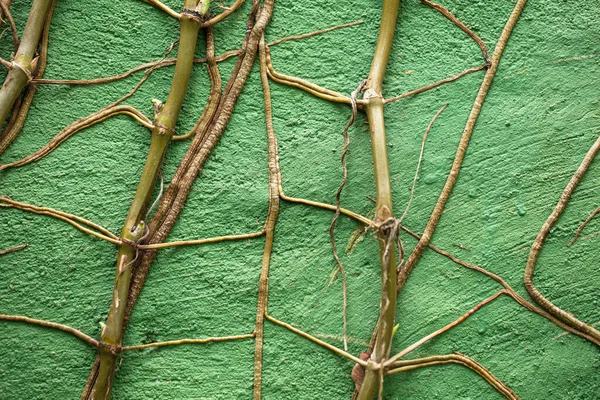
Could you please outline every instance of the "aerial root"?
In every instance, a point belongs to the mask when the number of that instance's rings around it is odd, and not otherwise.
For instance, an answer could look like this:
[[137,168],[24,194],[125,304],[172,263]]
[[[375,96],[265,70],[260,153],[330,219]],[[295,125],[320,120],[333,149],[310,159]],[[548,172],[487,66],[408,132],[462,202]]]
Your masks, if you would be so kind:
[[529,254],[524,275],[524,283],[527,290],[530,295],[537,304],[558,319],[568,325],[584,334],[593,338],[592,342],[600,346],[600,331],[558,307],[541,294],[537,288],[533,285],[533,277],[538,257],[551,228],[558,219],[566,207],[574,190],[591,164],[600,149],[600,137],[598,137],[584,157],[581,163],[565,188],[556,206],[541,228],[534,241]]
[[493,301],[500,296],[509,293],[504,289],[503,289],[481,302],[459,318],[440,329],[424,337],[415,343],[409,346],[391,358],[384,362],[384,366],[388,367],[397,360],[413,351],[425,343],[458,325],[484,306]]
[[24,244],[17,246],[3,250],[0,250],[0,256],[15,252],[25,249],[27,246],[28,248],[28,244]]
[[0,314],[0,320],[8,321],[21,322],[44,327],[60,330],[71,334],[81,340],[89,344],[94,347],[99,348],[99,341],[91,337],[76,329],[69,326],[44,320],[35,319],[24,316],[8,315]]
[[[520,295],[505,281],[497,275],[481,267],[462,261],[450,253],[428,242],[428,248],[441,255],[448,258],[455,263],[465,268],[473,270],[483,274],[497,282],[503,286],[509,296],[526,309],[539,315],[545,318],[567,332],[581,337],[599,346],[600,346],[600,341],[564,323],[544,310],[537,307],[532,304]],[[301,204],[326,210],[335,212],[337,206],[305,199],[290,197],[284,194],[281,189],[280,195],[283,200],[294,203]],[[350,210],[341,208],[341,213],[366,226],[375,226],[374,221]],[[423,237],[401,224],[399,228],[419,241]]]
[[19,47],[19,40],[18,33],[15,22],[9,9],[8,5],[1,1],[0,2],[0,8],[2,12],[1,14],[5,17],[10,26],[11,32],[13,39],[13,52],[16,53]]
[[594,210],[578,228],[574,237],[571,241],[567,246],[569,247],[573,245],[577,240],[585,227],[599,212],[600,214],[600,207],[599,207]]
[[[6,321],[21,322],[58,330],[68,333],[96,348],[107,347],[107,345],[76,329],[67,325],[52,322],[44,320],[35,319],[24,316],[10,315],[0,314],[0,320]],[[254,333],[221,337],[211,337],[200,339],[183,339],[170,341],[156,342],[146,344],[118,347],[120,346],[109,346],[114,348],[114,352],[118,353],[125,351],[137,350],[155,347],[175,346],[185,344],[202,344],[218,342],[230,341],[247,339],[251,339],[255,337]]]
[[141,0],[147,3],[164,12],[170,16],[178,20],[180,19],[181,15],[163,3],[158,0]]
[[126,351],[137,350],[155,347],[159,347],[172,346],[186,344],[202,344],[219,342],[239,340],[250,339],[255,337],[254,332],[249,334],[237,335],[232,336],[218,337],[210,337],[202,339],[184,339],[169,341],[159,342],[155,342],[146,344],[127,346],[122,347],[120,351]]
[[138,110],[131,106],[122,105],[110,106],[105,108],[79,120],[66,127],[43,147],[39,150],[17,161],[6,164],[0,164],[0,170],[23,166],[41,159],[55,150],[58,146],[77,133],[85,129],[95,125],[117,115],[126,115],[131,117],[139,123],[149,129],[153,128],[152,121]]
[[457,18],[447,9],[441,5],[429,0],[420,0],[425,4],[431,7],[443,15],[454,24],[462,30],[477,43],[481,50],[484,60],[488,63],[490,61],[487,48],[485,44],[482,39]]
[[[0,207],[9,208],[15,208],[20,210],[37,214],[50,216],[65,221],[81,231],[118,246],[124,243],[124,239],[117,236],[105,228],[99,225],[78,216],[50,208],[44,207],[40,207],[15,201],[5,196],[0,196]],[[208,244],[228,241],[252,239],[264,235],[265,231],[264,228],[259,231],[247,234],[229,235],[202,239],[192,240],[188,240],[151,244],[127,243],[141,250],[159,249],[173,247]],[[80,224],[86,225],[96,231],[86,228]]]
[[349,128],[354,124],[357,114],[357,106],[356,102],[358,93],[363,90],[366,81],[362,81],[355,90],[351,93],[352,111],[351,117],[345,126],[342,133],[344,142],[341,157],[341,161],[343,172],[343,178],[341,183],[336,192],[335,198],[336,202],[336,208],[334,216],[330,225],[329,232],[333,255],[337,265],[332,280],[334,279],[338,271],[342,274],[343,310],[343,340],[344,350],[348,351],[347,338],[347,276],[342,262],[338,254],[335,239],[335,228],[336,222],[341,213],[341,193],[347,181],[348,173],[346,161],[346,157],[350,141],[348,133]]
[[273,317],[266,313],[265,314],[265,318],[275,324],[283,327],[321,346],[326,348],[331,351],[348,359],[364,367],[367,367],[367,362],[360,359],[350,354],[343,350],[336,347],[294,327]]
[[443,365],[452,363],[461,365],[472,370],[480,376],[506,398],[512,400],[518,400],[519,398],[513,390],[496,377],[486,368],[478,362],[471,358],[461,353],[454,353],[446,355],[439,355],[403,361],[396,361],[387,372],[388,375],[409,371],[420,368],[438,365]]

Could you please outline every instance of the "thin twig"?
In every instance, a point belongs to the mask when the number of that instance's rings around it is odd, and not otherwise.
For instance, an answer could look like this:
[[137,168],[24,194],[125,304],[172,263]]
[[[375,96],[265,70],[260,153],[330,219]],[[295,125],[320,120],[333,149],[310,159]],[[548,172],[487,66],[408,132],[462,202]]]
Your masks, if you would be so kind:
[[483,70],[488,68],[488,63],[480,66],[468,69],[460,73],[448,78],[446,78],[428,85],[405,93],[394,97],[389,98],[384,100],[384,103],[387,104],[398,100],[416,95],[429,90],[433,89],[442,85],[456,80],[469,74]]
[[0,250],[0,256],[19,251],[28,247],[28,244],[24,244],[17,246],[3,250]]
[[343,300],[343,338],[344,350],[348,351],[347,338],[347,276],[342,262],[338,254],[335,239],[335,225],[341,213],[341,193],[347,182],[348,173],[346,161],[346,157],[350,141],[348,133],[349,128],[354,124],[357,114],[357,109],[356,98],[359,92],[361,92],[366,82],[362,81],[359,85],[351,94],[352,115],[344,128],[342,133],[344,142],[341,157],[341,161],[343,173],[343,178],[341,183],[336,192],[335,198],[336,204],[336,209],[335,214],[330,225],[329,232],[333,255],[337,265],[336,271],[334,272],[332,281],[340,270],[342,275],[343,285],[342,284]]
[[30,318],[25,316],[21,316],[9,315],[0,314],[0,320],[19,322],[22,322],[34,325],[60,330],[71,334],[94,347],[99,348],[99,342],[95,339],[72,327],[65,325],[48,321]]
[[386,361],[382,364],[387,368],[397,360],[413,351],[426,342],[458,325],[484,306],[504,294],[508,294],[506,290],[503,289],[478,304],[459,318],[440,329],[424,337],[415,343],[409,346]]
[[405,210],[399,219],[399,223],[401,223],[407,214],[414,198],[414,194],[420,168],[423,157],[424,150],[426,141],[430,131],[433,125],[442,112],[447,108],[448,104],[446,104],[437,112],[430,122],[423,136],[421,146],[419,157],[413,181],[412,186],[410,190],[411,193]]
[[579,227],[574,237],[571,241],[567,246],[569,247],[573,245],[577,240],[585,227],[599,212],[600,214],[600,207],[599,207],[593,211]]
[[487,48],[485,44],[481,38],[471,30],[447,9],[441,5],[431,1],[427,0],[420,0],[425,4],[433,8],[445,16],[449,20],[462,30],[478,44],[482,52],[483,57],[486,62],[489,62],[489,57]]
[[183,339],[171,341],[157,342],[140,345],[135,345],[122,347],[121,350],[124,351],[138,350],[143,349],[155,347],[161,347],[177,345],[188,344],[203,344],[215,342],[220,342],[237,340],[250,339],[255,337],[254,333],[249,334],[239,335],[234,336],[218,337],[211,337],[203,339]]
[[265,318],[270,321],[291,331],[305,338],[342,356],[366,368],[367,363],[359,358],[356,357],[342,350],[307,333],[295,328],[287,323],[280,321],[273,317],[268,314],[265,314]]

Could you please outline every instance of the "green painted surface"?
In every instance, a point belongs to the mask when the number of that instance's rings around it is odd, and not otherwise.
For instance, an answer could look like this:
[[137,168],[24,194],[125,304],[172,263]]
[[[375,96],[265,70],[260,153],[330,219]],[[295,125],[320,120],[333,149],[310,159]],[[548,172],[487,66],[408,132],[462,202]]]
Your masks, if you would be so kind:
[[[522,277],[529,246],[598,132],[599,2],[531,0],[515,28],[475,130],[458,182],[432,242],[465,260],[489,268],[525,295]],[[0,249],[28,242],[29,248],[0,258],[0,313],[24,315],[68,324],[96,337],[108,310],[113,279],[115,249],[58,221],[13,210],[0,210]],[[253,329],[263,239],[160,251],[125,336],[125,344],[248,333]],[[600,390],[600,353],[594,345],[564,332],[505,297],[492,303],[455,329],[416,350],[414,357],[460,351],[477,359],[525,399],[596,399]],[[78,214],[118,232],[132,198],[149,143],[148,131],[122,115],[76,135],[40,162],[0,174],[0,192],[15,199]],[[250,232],[260,227],[267,211],[266,135],[258,70],[253,71],[228,128],[197,181],[169,240]],[[119,73],[147,61],[158,59],[178,35],[178,23],[140,1],[117,2],[59,0],[52,25],[47,78],[90,78]],[[341,281],[327,286],[334,266],[327,232],[332,213],[283,203],[277,230],[270,277],[270,314],[341,347]],[[267,40],[363,19],[365,24],[298,42],[285,43],[272,49],[275,68],[347,94],[367,75],[380,19],[380,1],[354,0],[302,2],[278,0]],[[413,204],[405,224],[421,232],[443,185],[483,73],[476,73],[433,91],[389,105],[386,114],[392,181],[397,215],[406,205],[423,132],[432,116],[444,104],[450,104],[431,131]],[[127,352],[114,383],[114,399],[248,399],[252,391],[253,340]],[[288,194],[331,203],[340,180],[341,129],[350,115],[347,107],[332,105],[291,88],[272,83],[275,129],[278,134],[284,187]],[[93,349],[64,333],[21,324],[1,322],[0,327],[0,399],[77,399],[95,356]],[[553,302],[591,324],[600,321],[600,270],[597,265],[599,235],[566,247],[580,222],[598,205],[600,162],[594,162],[547,241],[538,264],[534,282]],[[411,0],[404,1],[383,92],[389,97],[424,85],[482,63],[478,46],[436,12]],[[451,321],[500,288],[498,284],[427,250],[399,298],[394,350],[401,349]],[[279,327],[267,323],[265,334],[264,399],[347,399],[352,394],[351,363]],[[0,161],[16,160],[38,149],[62,128],[117,99],[135,85],[139,76],[99,87],[40,87],[21,135]],[[343,259],[348,272],[350,352],[359,353],[368,341],[378,313],[380,277],[375,240],[368,237]],[[388,378],[384,399],[494,399],[500,396],[475,374],[458,366],[439,366]],[[367,196],[375,193],[367,127],[362,115],[350,132],[349,183],[341,199],[346,207],[367,215],[373,207]],[[450,0],[443,3],[482,37],[491,51],[515,2]],[[201,113],[208,93],[206,68],[197,66],[177,129],[184,133]],[[157,71],[129,102],[151,116],[151,98],[165,99],[173,68]],[[249,3],[241,11],[215,29],[217,53],[238,47],[242,39]],[[168,182],[188,145],[178,141],[169,150],[164,174]],[[342,217],[335,234],[343,250],[357,224]],[[12,8],[18,25],[23,28],[30,2],[15,0]],[[10,57],[10,39],[7,31],[0,40],[2,58]],[[586,228],[584,237],[599,231],[600,218]],[[226,80],[234,60],[219,65]],[[165,3],[179,10],[181,1],[170,0]],[[409,251],[416,242],[403,238]]]

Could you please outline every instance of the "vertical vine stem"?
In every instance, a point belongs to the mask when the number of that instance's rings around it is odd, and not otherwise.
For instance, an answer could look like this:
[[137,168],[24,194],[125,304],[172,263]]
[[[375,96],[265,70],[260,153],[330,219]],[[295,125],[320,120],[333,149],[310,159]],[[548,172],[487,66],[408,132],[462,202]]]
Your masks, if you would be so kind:
[[[374,222],[379,225],[393,218],[392,209],[392,199],[384,120],[384,105],[382,93],[382,86],[394,36],[400,0],[384,0],[378,39],[375,50],[370,72],[365,85],[365,93],[363,97],[367,102],[365,109],[370,129],[376,185],[377,201]],[[380,304],[380,315],[374,347],[366,370],[365,377],[357,398],[361,400],[369,400],[373,398],[380,384],[380,372],[371,367],[376,364],[380,364],[388,358],[391,346],[396,308],[396,268],[394,247],[389,245],[392,241],[386,236],[397,234],[393,229],[387,232],[379,228],[378,235],[380,246],[380,254],[382,273],[382,296]]]
[[262,361],[264,337],[264,321],[267,313],[268,297],[268,285],[269,269],[273,244],[275,227],[278,217],[280,205],[279,193],[280,179],[277,140],[273,127],[272,112],[272,101],[267,72],[267,51],[263,33],[259,45],[260,73],[264,99],[266,129],[268,141],[269,204],[266,222],[264,227],[266,235],[259,282],[255,336],[254,377],[253,400],[261,400],[262,378]]
[[[183,102],[192,70],[195,49],[201,23],[183,13],[180,22],[180,41],[174,75],[170,91],[165,104],[158,107],[155,117],[150,147],[145,166],[121,234],[121,244],[118,249],[116,274],[112,301],[106,323],[101,332],[100,360],[97,377],[91,391],[91,400],[109,399],[118,355],[122,341],[124,320],[132,273],[131,265],[137,258],[137,245],[146,234],[146,226],[142,219],[146,213],[168,145],[171,139]],[[194,9],[199,5],[199,0],[186,0],[183,8]]]
[[34,58],[52,0],[34,0],[29,15],[19,46],[18,50],[12,62],[12,66],[6,77],[5,81],[0,91],[0,126],[4,124],[17,98],[22,91],[32,79],[32,74],[35,69],[36,65]]

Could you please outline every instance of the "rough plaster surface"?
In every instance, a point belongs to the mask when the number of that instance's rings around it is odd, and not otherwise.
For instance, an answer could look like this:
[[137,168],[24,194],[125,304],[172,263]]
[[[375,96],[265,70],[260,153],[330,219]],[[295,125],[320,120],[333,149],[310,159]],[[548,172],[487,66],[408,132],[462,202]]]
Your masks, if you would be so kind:
[[[436,245],[499,274],[524,295],[522,277],[529,246],[598,132],[599,2],[531,0],[514,30],[476,128],[458,181],[433,240]],[[29,248],[0,258],[0,313],[26,315],[68,324],[96,337],[108,310],[113,279],[115,249],[58,221],[13,210],[0,210],[0,249],[28,242]],[[263,239],[160,251],[123,340],[128,344],[175,339],[249,333],[253,328]],[[461,351],[479,360],[525,399],[596,399],[600,390],[600,350],[584,340],[562,332],[559,328],[504,297],[489,305],[454,330],[419,348],[412,357]],[[78,214],[118,232],[132,198],[149,143],[147,130],[121,115],[76,135],[40,162],[0,174],[0,193],[17,199]],[[195,184],[170,240],[250,232],[260,227],[267,211],[266,140],[260,84],[256,69],[244,90],[228,128]],[[59,0],[52,25],[47,78],[89,78],[119,73],[143,62],[158,59],[178,35],[178,23],[140,1]],[[287,74],[299,76],[347,94],[367,75],[380,17],[380,1],[352,0],[302,2],[278,0],[267,40],[358,20],[365,24],[298,42],[289,42],[272,49],[275,68]],[[331,213],[283,203],[277,230],[270,277],[270,313],[341,347],[341,281],[327,286],[334,266],[327,232]],[[385,111],[396,213],[405,207],[423,133],[433,114],[444,104],[450,104],[430,133],[413,206],[405,221],[409,228],[421,232],[443,185],[483,73],[476,73],[433,91],[389,105]],[[128,352],[116,376],[113,399],[250,399],[254,342],[245,341]],[[289,195],[331,202],[340,180],[341,129],[350,115],[346,106],[332,105],[291,88],[272,83],[275,128],[279,139],[284,188]],[[93,349],[64,333],[22,324],[1,322],[0,327],[0,399],[77,399],[95,356]],[[534,282],[552,301],[591,324],[600,321],[600,270],[597,265],[600,219],[593,220],[576,246],[566,247],[580,222],[598,205],[600,163],[594,162],[547,241],[538,264]],[[436,12],[414,0],[403,2],[384,89],[387,96],[405,92],[482,63],[479,49],[468,37]],[[398,299],[396,351],[451,321],[500,288],[496,283],[427,250]],[[347,399],[353,390],[349,362],[275,325],[265,324],[264,399]],[[0,161],[15,160],[38,149],[66,125],[114,101],[137,83],[139,76],[97,87],[40,87],[21,135]],[[350,352],[359,353],[368,341],[378,313],[380,275],[375,241],[367,236],[344,260],[348,274]],[[500,396],[473,373],[455,364],[391,376],[384,392],[387,399],[494,399]],[[363,116],[350,131],[349,183],[341,199],[346,207],[367,215],[373,206],[365,196],[375,194],[369,140]],[[446,0],[442,3],[475,30],[492,50],[515,1]],[[208,93],[206,67],[196,66],[178,127],[182,132],[191,127],[201,111]],[[165,99],[173,69],[157,71],[129,103],[151,115],[151,98]],[[241,11],[215,29],[217,53],[240,46],[249,3]],[[164,173],[169,180],[188,144],[177,141],[169,150]],[[357,224],[342,217],[337,228],[338,247],[343,249]],[[23,27],[31,1],[14,1],[13,10],[18,26]],[[2,58],[10,57],[10,39],[7,31],[0,40]],[[233,60],[220,65],[223,77],[228,78]],[[179,9],[182,1],[168,0],[169,6]],[[409,251],[416,242],[403,238]]]

